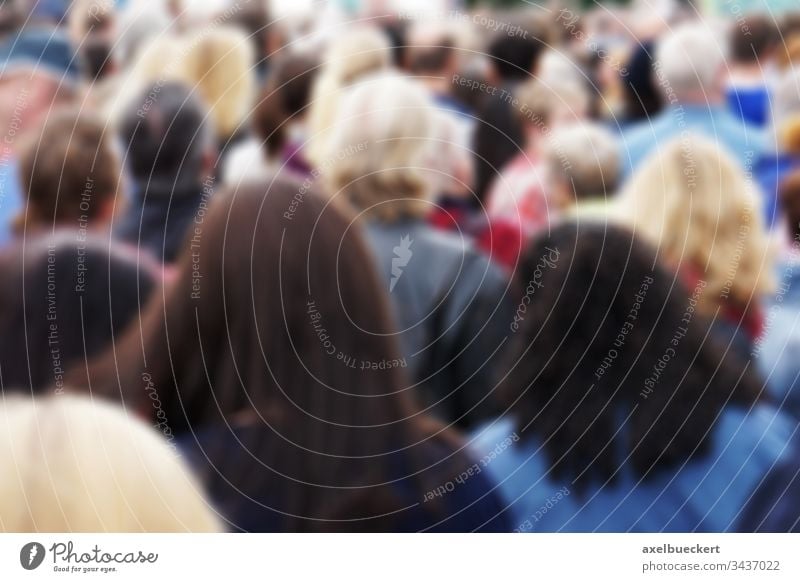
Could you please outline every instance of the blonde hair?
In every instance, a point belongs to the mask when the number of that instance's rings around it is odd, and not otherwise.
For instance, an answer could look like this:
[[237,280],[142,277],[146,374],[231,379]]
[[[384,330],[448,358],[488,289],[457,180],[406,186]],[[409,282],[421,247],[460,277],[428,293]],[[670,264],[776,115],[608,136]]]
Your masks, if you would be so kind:
[[8,532],[217,532],[223,528],[203,496],[198,483],[168,444],[149,427],[108,403],[70,395],[54,395],[34,400],[20,396],[6,396],[0,408],[0,461],[3,477],[0,481],[0,530]]
[[209,109],[219,139],[227,139],[239,129],[249,114],[254,98],[256,83],[254,76],[254,57],[252,44],[244,33],[232,27],[220,27],[202,31],[188,39],[184,64],[189,82],[200,95]]
[[388,69],[392,63],[389,43],[384,33],[372,27],[357,27],[347,31],[337,38],[330,48],[329,53],[313,86],[309,111],[309,122],[310,137],[306,152],[307,159],[316,166],[322,165],[327,149],[326,141],[330,138],[330,130],[336,119],[342,93],[361,78],[375,72]]
[[761,219],[760,198],[750,185],[745,174],[728,155],[712,142],[696,134],[669,142],[660,152],[648,158],[627,184],[619,200],[619,212],[641,236],[658,246],[660,256],[674,267],[694,269],[706,283],[700,303],[706,313],[711,313],[729,297],[740,306],[748,305],[756,296],[771,291],[771,249]]
[[329,140],[322,172],[334,195],[342,194],[357,210],[368,210],[371,215],[389,221],[406,216],[422,216],[430,210],[428,202],[437,179],[433,179],[431,155],[437,133],[436,114],[428,93],[417,82],[394,73],[384,73],[368,77],[345,94],[342,100],[340,113]]

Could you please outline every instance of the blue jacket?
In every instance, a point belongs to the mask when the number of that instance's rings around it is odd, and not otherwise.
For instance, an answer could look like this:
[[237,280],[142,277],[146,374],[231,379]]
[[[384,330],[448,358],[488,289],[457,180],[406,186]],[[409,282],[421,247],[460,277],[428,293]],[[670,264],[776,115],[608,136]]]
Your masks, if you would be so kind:
[[515,531],[563,532],[707,532],[773,530],[780,531],[791,529],[800,512],[800,497],[786,497],[798,487],[798,459],[792,440],[798,425],[793,419],[766,405],[757,405],[751,412],[733,406],[723,412],[712,431],[709,453],[672,470],[659,472],[642,481],[625,464],[612,484],[592,483],[588,491],[577,492],[569,480],[563,481],[550,476],[548,456],[535,437],[522,438],[492,457],[486,457],[519,428],[507,418],[485,426],[474,435],[473,447],[477,454],[490,459],[487,465],[513,515]]

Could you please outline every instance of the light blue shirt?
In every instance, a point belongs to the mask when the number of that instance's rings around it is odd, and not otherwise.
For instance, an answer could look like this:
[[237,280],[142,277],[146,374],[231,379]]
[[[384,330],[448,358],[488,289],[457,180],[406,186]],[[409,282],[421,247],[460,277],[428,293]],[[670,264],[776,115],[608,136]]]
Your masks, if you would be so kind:
[[9,158],[3,163],[0,162],[0,246],[4,246],[10,242],[12,238],[11,223],[23,209],[23,197],[18,175],[18,165],[13,158]]
[[691,105],[675,105],[669,107],[653,118],[640,123],[625,131],[622,136],[622,166],[626,175],[631,175],[648,156],[660,151],[672,140],[682,138],[691,134],[698,134],[716,143],[730,154],[742,169],[752,169],[766,148],[766,139],[762,132],[756,128],[746,125],[722,107]]

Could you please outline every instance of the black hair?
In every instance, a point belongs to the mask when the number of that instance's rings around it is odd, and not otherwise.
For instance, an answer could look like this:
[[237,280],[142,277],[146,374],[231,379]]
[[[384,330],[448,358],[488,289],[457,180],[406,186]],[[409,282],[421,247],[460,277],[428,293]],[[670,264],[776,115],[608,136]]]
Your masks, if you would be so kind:
[[192,191],[186,186],[199,186],[203,179],[204,156],[210,146],[211,138],[207,113],[199,98],[192,93],[191,89],[179,82],[155,83],[141,93],[127,108],[120,125],[120,133],[130,171],[135,179],[147,183],[158,184],[168,191]]
[[488,54],[500,78],[505,81],[522,80],[529,78],[531,74],[535,72],[540,57],[546,47],[542,40],[531,34],[515,34],[499,33],[491,42],[488,49]]
[[724,406],[729,403],[752,404],[760,397],[760,382],[744,361],[723,352],[709,335],[710,323],[691,309],[692,296],[677,280],[677,275],[656,262],[656,251],[626,230],[599,224],[562,224],[530,246],[518,272],[520,284],[526,287],[530,304],[523,316],[512,352],[512,370],[499,391],[523,428],[523,438],[537,437],[541,441],[555,475],[572,480],[580,489],[593,480],[610,480],[623,462],[629,462],[637,476],[646,478],[660,470],[677,465],[708,450],[709,433]]
[[622,83],[625,107],[625,121],[632,122],[649,119],[660,111],[663,105],[662,93],[658,87],[653,72],[654,61],[653,56],[654,45],[652,41],[646,41],[635,48],[627,64],[627,74],[622,79]]

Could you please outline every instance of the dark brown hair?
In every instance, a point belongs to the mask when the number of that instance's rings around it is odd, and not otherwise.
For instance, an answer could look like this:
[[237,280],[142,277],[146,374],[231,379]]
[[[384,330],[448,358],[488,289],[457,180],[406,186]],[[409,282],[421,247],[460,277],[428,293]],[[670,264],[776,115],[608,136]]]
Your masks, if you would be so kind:
[[772,16],[753,14],[748,14],[742,23],[733,26],[730,35],[731,55],[735,62],[748,63],[753,63],[762,61],[769,56],[768,52],[777,47],[780,37],[779,29]]
[[760,397],[760,382],[740,355],[720,349],[709,329],[711,324],[691,308],[691,296],[673,273],[657,262],[655,249],[634,237],[631,231],[600,224],[563,224],[529,247],[517,275],[532,295],[511,354],[509,377],[499,390],[523,428],[522,438],[538,437],[556,476],[571,479],[581,489],[588,483],[612,480],[621,463],[631,466],[637,477],[647,478],[666,468],[674,467],[708,450],[709,434],[724,406],[731,402],[749,406]]
[[28,195],[28,204],[24,217],[20,217],[17,227],[21,227],[23,223],[51,226],[59,224],[77,228],[79,219],[85,218],[87,222],[98,216],[115,197],[120,179],[120,165],[102,121],[94,116],[67,106],[46,117],[38,132],[22,144],[20,156],[20,173],[22,184]]
[[311,89],[319,63],[315,58],[301,54],[292,54],[277,62],[252,112],[252,123],[256,135],[264,145],[265,153],[269,158],[278,155],[287,141],[287,124],[305,114],[309,104]]
[[[281,531],[320,529],[334,521],[336,529],[347,527],[339,521],[356,522],[356,529],[387,528],[369,522],[402,509],[387,485],[398,468],[413,481],[438,480],[455,470],[452,436],[420,413],[406,384],[402,367],[385,365],[397,360],[388,308],[357,225],[297,182],[279,178],[219,193],[207,215],[199,217],[173,283],[144,315],[141,335],[138,330],[91,369],[93,391],[125,400],[130,406],[156,414],[147,392],[156,392],[163,417],[175,434],[200,435],[209,429],[225,430],[242,423],[262,429],[256,442],[240,444],[257,457],[235,466],[213,466],[213,470],[275,501],[281,515]],[[421,451],[430,451],[431,437],[438,432],[433,442],[449,442],[444,458],[432,460]],[[363,362],[375,363],[384,369],[364,369]],[[401,464],[396,451],[404,450]]]

